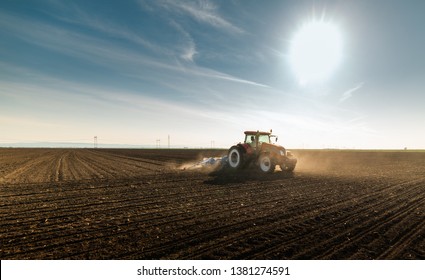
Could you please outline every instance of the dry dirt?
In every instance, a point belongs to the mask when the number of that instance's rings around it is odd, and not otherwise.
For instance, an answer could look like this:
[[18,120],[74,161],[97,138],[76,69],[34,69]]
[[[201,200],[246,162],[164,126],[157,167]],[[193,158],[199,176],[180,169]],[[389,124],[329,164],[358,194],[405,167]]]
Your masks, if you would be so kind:
[[226,152],[218,150],[165,150],[87,149],[0,149],[0,259],[425,259],[425,152],[305,151],[293,151],[300,161],[293,174],[276,171],[272,174],[263,175],[253,170],[236,173],[212,174],[206,170],[178,169],[183,165],[187,166],[205,156],[220,156]]

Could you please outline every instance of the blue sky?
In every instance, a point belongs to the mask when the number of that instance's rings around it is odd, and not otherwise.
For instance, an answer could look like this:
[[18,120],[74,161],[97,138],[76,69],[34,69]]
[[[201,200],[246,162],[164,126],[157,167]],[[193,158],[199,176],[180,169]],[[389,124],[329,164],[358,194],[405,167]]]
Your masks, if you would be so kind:
[[[244,130],[273,130],[279,137],[280,144],[292,148],[425,148],[425,54],[425,16],[425,1],[237,1],[200,0],[196,1],[146,0],[112,1],[5,1],[0,3],[0,143],[29,142],[91,142],[96,134],[100,144],[156,145],[156,139],[161,139],[161,146],[166,146],[168,134],[173,147],[210,147],[212,140],[215,147],[228,147],[242,139]],[[293,38],[304,24],[313,20],[326,20],[339,28],[342,40],[342,57],[337,67],[326,80],[311,84],[301,84],[290,65],[290,48]]]

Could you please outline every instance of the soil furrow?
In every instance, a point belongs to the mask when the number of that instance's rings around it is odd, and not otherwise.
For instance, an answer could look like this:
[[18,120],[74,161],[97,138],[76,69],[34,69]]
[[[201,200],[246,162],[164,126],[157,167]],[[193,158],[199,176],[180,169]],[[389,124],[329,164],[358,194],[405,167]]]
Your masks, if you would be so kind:
[[422,259],[425,253],[424,231],[425,185],[425,152],[315,151],[293,151],[300,163],[292,174],[277,171],[266,175],[253,170],[209,174],[206,169],[180,170],[176,166],[194,163],[204,157],[224,155],[227,151],[215,150],[192,150],[68,149],[0,149],[0,258],[5,259],[284,259],[401,259]]

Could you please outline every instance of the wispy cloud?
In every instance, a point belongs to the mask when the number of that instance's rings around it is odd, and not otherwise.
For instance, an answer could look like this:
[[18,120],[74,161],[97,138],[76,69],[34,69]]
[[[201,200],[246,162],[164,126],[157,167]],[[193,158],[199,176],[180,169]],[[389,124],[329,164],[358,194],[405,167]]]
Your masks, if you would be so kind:
[[156,53],[164,55],[169,55],[173,54],[172,50],[166,48],[146,38],[140,34],[124,26],[120,26],[97,15],[87,12],[72,2],[66,3],[57,3],[54,0],[52,4],[61,12],[51,13],[49,15],[61,21],[73,24],[79,26],[83,26],[92,30],[103,33],[116,38],[127,40],[127,41],[138,45]]
[[182,52],[183,53],[179,56],[183,59],[187,61],[193,62],[194,56],[197,54],[196,45],[193,39],[189,33],[179,24],[175,21],[171,19],[170,23],[182,36],[184,39],[184,46]]
[[267,85],[263,84],[252,81],[247,80],[238,78],[233,76],[229,75],[219,72],[214,71],[210,71],[202,74],[202,75],[207,76],[213,78],[225,80],[234,82],[241,83],[249,85],[267,88],[271,88]]
[[[199,130],[196,132],[192,131],[193,127],[209,127],[215,124],[220,113],[211,108],[200,108],[191,104],[185,104],[178,101],[167,100],[127,89],[113,89],[99,85],[90,85],[49,77],[42,74],[32,73],[33,79],[22,82],[8,82],[0,81],[0,99],[15,105],[15,111],[3,110],[7,103],[0,104],[0,130],[5,133],[0,140],[9,135],[17,141],[24,139],[30,139],[36,141],[67,141],[99,134],[103,141],[114,141],[118,143],[153,143],[159,134],[187,131],[189,139],[191,134],[199,134]],[[232,123],[223,118],[222,127]],[[186,142],[186,145],[194,145],[195,143]],[[151,135],[152,131],[157,135]],[[20,111],[16,110],[18,106]]]
[[[60,57],[66,57],[66,67],[61,68],[61,60],[55,62],[61,71],[53,72],[48,63],[40,65],[36,68],[20,60],[13,62],[0,62],[0,110],[2,112],[1,131],[9,130],[16,139],[48,140],[60,135],[62,141],[74,139],[70,131],[78,131],[78,135],[100,135],[104,138],[112,139],[116,135],[125,135],[134,131],[134,127],[141,127],[146,131],[154,131],[168,133],[184,123],[188,133],[192,133],[190,127],[211,128],[220,120],[220,131],[227,125],[238,127],[239,119],[228,117],[235,114],[235,110],[246,110],[243,101],[252,107],[262,98],[260,92],[271,90],[267,85],[232,75],[219,70],[195,64],[197,48],[194,40],[186,26],[178,21],[169,20],[180,41],[174,52],[161,51],[157,52],[146,52],[150,45],[138,49],[118,41],[107,38],[115,37],[129,40],[133,33],[124,29],[123,34],[119,34],[119,27],[97,20],[84,19],[78,28],[71,22],[63,25],[29,17],[21,17],[11,13],[0,12],[0,24],[3,33],[30,47]],[[81,73],[72,73],[80,69],[81,65],[88,65],[96,71],[108,73],[108,78],[102,83],[93,79],[81,79]],[[43,128],[31,136],[23,135],[23,131],[32,131],[31,126]],[[141,132],[133,138],[141,137],[142,141],[151,141],[148,134]],[[129,142],[126,137],[116,140],[123,143]],[[7,104],[16,109],[5,111]],[[91,31],[87,31],[82,27],[90,27]],[[32,118],[35,122],[33,126],[30,121]],[[208,142],[210,136],[205,132]]]
[[[189,1],[160,0],[155,2],[161,7],[167,10],[172,12],[186,15],[201,23],[207,24],[214,27],[228,32],[237,33],[244,33],[244,30],[236,26],[227,20],[219,14],[217,7],[215,4],[207,0]],[[143,4],[145,4],[143,0],[139,1]]]
[[178,33],[182,35],[183,41],[177,44],[173,44],[167,47],[146,38],[134,30],[131,30],[124,26],[119,26],[97,15],[89,14],[86,11],[71,3],[67,5],[63,4],[59,5],[59,6],[63,13],[59,15],[57,14],[52,14],[52,16],[62,21],[86,27],[98,32],[100,32],[116,38],[123,39],[152,51],[157,54],[171,56],[176,54],[185,61],[193,62],[194,56],[197,54],[196,45],[192,37],[182,26],[172,19],[169,19],[170,24]]
[[354,92],[360,89],[364,86],[364,83],[362,82],[360,83],[354,87],[344,92],[341,97],[339,101],[342,102],[343,102],[348,99],[351,98]]
[[[184,84],[188,87],[194,86],[200,90],[198,96],[202,96],[205,91],[200,88],[198,84],[202,79],[214,88],[221,84],[228,85],[232,83],[236,85],[267,88],[268,86],[257,82],[233,76],[219,71],[204,67],[198,66],[193,63],[181,63],[171,58],[173,57],[161,56],[154,57],[145,55],[136,50],[128,49],[123,46],[110,43],[102,39],[82,34],[60,27],[51,25],[33,20],[14,17],[7,14],[1,13],[0,23],[6,30],[18,37],[28,42],[50,50],[72,56],[81,61],[88,61],[95,64],[113,71],[117,71],[117,75],[123,77],[125,76],[135,78],[141,81],[151,80],[159,85],[164,82],[164,77],[169,76],[173,80],[177,81]],[[192,43],[189,35],[187,33],[187,47],[186,60],[193,60],[196,50],[196,46]],[[227,95],[228,90],[221,93]],[[198,98],[191,101],[196,103]],[[182,28],[180,32],[185,32]],[[246,88],[241,91],[246,91]]]

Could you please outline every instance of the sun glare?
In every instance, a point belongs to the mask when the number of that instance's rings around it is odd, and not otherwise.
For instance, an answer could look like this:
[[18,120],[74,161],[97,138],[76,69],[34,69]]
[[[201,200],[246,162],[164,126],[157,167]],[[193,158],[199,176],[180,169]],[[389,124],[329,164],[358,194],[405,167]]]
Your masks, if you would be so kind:
[[301,27],[291,42],[290,51],[290,63],[300,83],[305,84],[319,82],[323,81],[330,77],[340,62],[342,54],[342,46],[341,37],[338,28],[332,23],[321,21],[311,21]]

